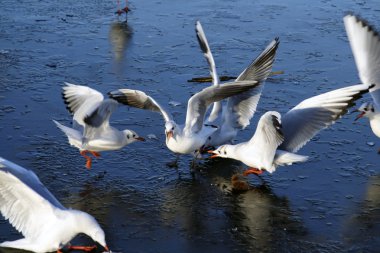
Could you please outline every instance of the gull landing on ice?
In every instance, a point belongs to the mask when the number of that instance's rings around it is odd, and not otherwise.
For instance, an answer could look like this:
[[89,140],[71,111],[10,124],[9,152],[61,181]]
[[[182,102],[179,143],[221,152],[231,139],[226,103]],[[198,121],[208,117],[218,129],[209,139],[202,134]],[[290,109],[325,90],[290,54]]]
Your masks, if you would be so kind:
[[68,83],[64,83],[67,85],[63,87],[63,97],[68,109],[73,115],[73,119],[72,128],[63,125],[53,120],[57,127],[65,133],[71,145],[76,147],[80,150],[80,154],[86,158],[86,168],[90,169],[92,162],[91,156],[86,155],[89,153],[96,157],[100,156],[99,152],[104,151],[117,150],[136,141],[146,141],[134,131],[127,129],[121,131],[109,125],[109,120],[111,115],[118,107],[119,103],[112,99],[104,99],[103,95],[99,92],[86,86],[75,85]]
[[212,155],[211,157],[231,158],[242,162],[251,168],[244,172],[245,175],[254,174],[260,174],[265,170],[272,174],[278,166],[290,165],[297,162],[303,162],[307,160],[307,156],[299,155],[295,153],[315,136],[318,132],[334,123],[338,119],[347,112],[347,109],[353,105],[354,101],[360,98],[362,94],[366,93],[369,89],[368,85],[355,85],[335,90],[312,97],[303,101],[282,116],[277,112],[267,112],[259,120],[256,131],[250,140],[236,145],[223,145],[213,151],[209,151]]
[[[214,102],[212,109],[208,117],[206,124],[218,125],[218,129],[210,136],[208,138],[205,144],[206,148],[215,147],[219,146],[223,144],[231,143],[239,131],[247,127],[256,110],[265,82],[272,69],[272,67],[279,44],[279,39],[277,38],[272,41],[267,46],[237,78],[236,81],[258,81],[259,85],[247,91],[234,96],[232,96],[223,101]],[[209,69],[213,82],[213,86],[219,87],[220,83],[216,68],[216,65],[210,48],[204,31],[199,20],[196,24],[196,34],[201,49],[209,65]],[[224,105],[221,104],[225,101]]]

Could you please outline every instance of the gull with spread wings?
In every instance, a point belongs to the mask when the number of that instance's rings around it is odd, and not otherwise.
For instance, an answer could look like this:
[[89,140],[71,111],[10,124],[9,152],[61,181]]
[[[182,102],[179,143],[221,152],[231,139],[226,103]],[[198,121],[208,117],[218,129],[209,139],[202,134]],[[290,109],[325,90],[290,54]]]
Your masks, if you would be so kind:
[[296,162],[304,162],[309,157],[296,154],[295,153],[314,137],[318,132],[334,123],[338,119],[347,112],[347,109],[353,105],[355,100],[359,99],[361,95],[368,92],[371,86],[363,84],[359,84],[331,91],[312,97],[301,102],[281,117],[279,113],[274,111],[266,112],[260,119],[257,126],[256,131],[250,140],[236,145],[223,145],[213,151],[208,152],[212,154],[211,158],[221,157],[224,158],[231,158],[240,161],[250,167],[243,175],[256,174],[260,174],[265,170],[271,173],[275,171],[278,166],[290,165]]
[[[14,241],[7,241],[0,243],[0,247],[20,249],[36,252],[49,252],[56,251],[60,253],[62,248],[66,246],[78,233],[84,233],[100,244],[107,251],[109,251],[105,241],[105,236],[104,232],[94,217],[82,211],[65,208],[49,191],[40,181],[33,172],[0,157],[0,210],[2,215],[9,221],[12,226],[25,237]],[[97,247],[95,246],[69,246],[69,250],[79,250],[90,251]]]
[[57,127],[63,131],[67,136],[70,144],[76,147],[80,150],[80,154],[86,158],[86,167],[90,170],[92,162],[91,157],[86,154],[89,153],[96,157],[100,156],[99,152],[104,151],[117,150],[136,141],[142,141],[146,140],[133,131],[128,129],[121,131],[111,126],[109,122],[110,116],[117,108],[119,103],[112,99],[105,99],[101,93],[91,88],[84,86],[65,83],[66,84],[63,88],[63,97],[68,109],[73,115],[73,119],[72,128],[63,125],[53,120]]
[[[236,136],[239,130],[245,129],[250,123],[250,121],[255,112],[266,80],[271,71],[279,44],[279,38],[276,38],[268,44],[268,45],[237,78],[236,81],[243,81],[254,80],[259,82],[259,85],[247,91],[231,97],[227,98],[224,105],[222,107],[222,101],[215,102],[205,124],[210,124],[217,125],[218,129],[210,136],[208,138],[205,144],[206,148],[217,147],[223,144],[231,143]],[[215,62],[210,48],[204,31],[200,22],[197,20],[196,27],[196,33],[199,44],[208,63],[211,76],[213,81],[213,85],[217,87],[220,85],[219,77],[217,73]]]
[[[351,14],[344,16],[344,23],[359,74],[361,82],[368,85],[373,84],[374,86],[369,92],[373,101],[364,103],[357,109],[360,113],[356,118],[356,120],[363,117],[367,117],[369,121],[372,130],[375,135],[380,138],[380,37],[379,33],[364,20],[357,16]],[[380,153],[380,148],[377,152]]]
[[[204,124],[204,120],[207,109],[213,103],[240,94],[242,94],[261,85],[261,81],[266,79],[253,80],[247,77],[254,75],[252,73],[260,72],[259,69],[266,69],[262,71],[267,73],[269,64],[271,66],[272,62],[271,57],[267,57],[258,63],[251,64],[239,75],[246,77],[227,83],[210,86],[197,93],[189,99],[187,109],[185,124],[181,125],[177,124],[169,113],[155,100],[143,91],[128,89],[120,89],[109,93],[109,96],[119,102],[134,107],[154,111],[161,113],[164,119],[165,123],[166,144],[169,149],[175,153],[180,154],[191,154],[198,155],[199,150],[203,147],[210,136],[218,130],[217,126],[210,124]],[[198,37],[201,47],[208,47],[207,43],[202,43],[202,38]],[[211,71],[215,80],[218,79],[216,71]],[[215,69],[215,64],[209,61],[210,68]],[[213,61],[212,57],[206,57],[206,59]],[[204,53],[208,49],[203,49]],[[278,46],[272,46],[275,48]]]

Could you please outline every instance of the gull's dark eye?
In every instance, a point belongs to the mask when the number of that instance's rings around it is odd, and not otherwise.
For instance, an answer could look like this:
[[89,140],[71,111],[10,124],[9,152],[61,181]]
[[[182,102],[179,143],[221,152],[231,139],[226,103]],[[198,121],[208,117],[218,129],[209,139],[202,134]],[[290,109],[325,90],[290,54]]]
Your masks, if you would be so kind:
[[222,151],[218,150],[218,153],[221,154],[221,152]]
[[127,137],[128,140],[130,138],[128,134]]
[[365,106],[364,111],[368,111],[368,108],[366,107]]
[[224,151],[224,155],[228,154],[226,153],[228,152]]
[[173,132],[174,128],[174,127],[172,127],[171,129]]
[[133,133],[133,137],[136,137],[135,133],[134,135]]
[[371,112],[374,112],[374,108],[371,108]]

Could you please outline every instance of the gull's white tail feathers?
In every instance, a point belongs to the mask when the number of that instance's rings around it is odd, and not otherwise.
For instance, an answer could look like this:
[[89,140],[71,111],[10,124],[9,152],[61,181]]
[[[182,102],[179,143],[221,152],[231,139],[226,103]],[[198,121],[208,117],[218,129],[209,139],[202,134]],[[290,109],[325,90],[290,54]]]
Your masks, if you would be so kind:
[[270,170],[267,171],[271,173],[272,173],[276,170],[277,166],[281,166],[290,165],[294,163],[303,162],[307,161],[308,160],[308,156],[299,155],[297,154],[281,150],[276,150],[276,153],[273,161],[273,165]]

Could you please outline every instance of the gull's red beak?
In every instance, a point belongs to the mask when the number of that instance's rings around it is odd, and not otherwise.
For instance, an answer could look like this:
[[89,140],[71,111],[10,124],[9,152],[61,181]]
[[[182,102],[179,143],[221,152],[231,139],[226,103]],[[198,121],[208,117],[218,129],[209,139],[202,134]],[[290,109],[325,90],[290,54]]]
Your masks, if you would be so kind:
[[141,137],[136,137],[135,139],[139,141],[145,141],[145,138]]
[[166,134],[166,136],[167,140],[168,140],[173,137],[173,131],[168,131]]
[[218,154],[214,153],[214,151],[212,150],[208,150],[210,151],[206,151],[211,154],[213,155],[211,156],[209,157],[211,158],[215,158],[219,157]]
[[365,115],[365,112],[361,112],[355,119],[354,121],[356,121],[361,118]]

